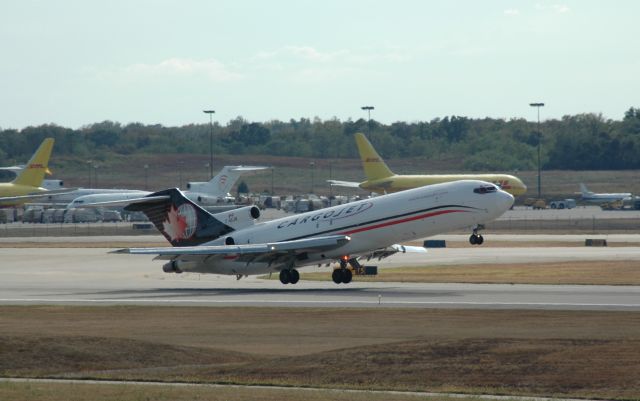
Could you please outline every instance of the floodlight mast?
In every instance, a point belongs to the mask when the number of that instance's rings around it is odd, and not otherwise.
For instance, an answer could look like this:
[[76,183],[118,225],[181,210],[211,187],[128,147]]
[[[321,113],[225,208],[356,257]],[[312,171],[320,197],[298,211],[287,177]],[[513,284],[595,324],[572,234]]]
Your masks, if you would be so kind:
[[541,186],[541,160],[540,156],[541,150],[540,151],[541,143],[540,118],[540,108],[545,106],[545,104],[541,102],[531,103],[530,104],[531,107],[536,107],[537,109],[537,153],[538,175],[537,179],[538,183],[538,199],[541,199],[542,195]]
[[214,178],[213,177],[213,132],[212,117],[215,112],[215,110],[204,110],[202,111],[210,116],[210,160],[209,164],[210,168],[210,179]]

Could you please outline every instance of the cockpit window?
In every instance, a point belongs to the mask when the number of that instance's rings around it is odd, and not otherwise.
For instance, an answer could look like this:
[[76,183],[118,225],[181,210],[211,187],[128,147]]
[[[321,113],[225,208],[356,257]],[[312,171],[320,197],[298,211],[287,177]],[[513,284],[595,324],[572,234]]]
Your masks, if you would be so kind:
[[474,193],[483,194],[492,193],[497,191],[497,187],[493,185],[484,185],[479,187],[478,187],[473,190]]

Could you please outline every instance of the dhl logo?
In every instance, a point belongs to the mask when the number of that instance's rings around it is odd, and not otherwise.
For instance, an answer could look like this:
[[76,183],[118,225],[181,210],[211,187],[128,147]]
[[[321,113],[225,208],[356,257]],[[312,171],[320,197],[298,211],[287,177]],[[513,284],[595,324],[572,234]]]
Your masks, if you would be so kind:
[[380,162],[380,159],[378,158],[367,158],[366,157],[365,162]]
[[509,180],[497,180],[493,183],[497,185],[502,189],[504,190],[506,189],[510,189],[513,187],[509,184]]
[[27,165],[29,169],[41,169],[45,168],[43,164],[38,163],[34,163],[34,164]]

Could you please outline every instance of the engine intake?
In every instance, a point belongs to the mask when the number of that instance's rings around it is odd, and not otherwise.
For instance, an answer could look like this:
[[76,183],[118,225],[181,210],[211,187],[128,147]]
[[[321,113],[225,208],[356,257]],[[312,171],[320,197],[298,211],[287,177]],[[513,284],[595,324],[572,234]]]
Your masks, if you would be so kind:
[[223,223],[235,229],[239,229],[251,226],[254,224],[254,220],[260,217],[260,211],[258,207],[254,206],[249,206],[215,214],[214,216]]
[[174,260],[163,265],[163,272],[168,273],[178,273],[176,274],[182,273],[182,271],[179,267],[179,265],[178,261]]

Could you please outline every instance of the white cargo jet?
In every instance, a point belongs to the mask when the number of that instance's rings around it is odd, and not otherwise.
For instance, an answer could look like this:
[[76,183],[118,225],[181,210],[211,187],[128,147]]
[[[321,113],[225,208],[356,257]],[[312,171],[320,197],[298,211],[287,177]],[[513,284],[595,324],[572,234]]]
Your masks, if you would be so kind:
[[[220,172],[208,182],[190,182],[186,185],[189,190],[184,193],[188,198],[202,206],[213,206],[234,204],[235,198],[228,193],[241,175],[248,172],[265,170],[269,167],[253,166],[224,166]],[[129,190],[102,190],[105,192],[99,193],[95,193],[83,194],[74,198],[67,204],[66,209],[78,208],[99,203],[125,201],[139,199],[151,194],[151,191]]]
[[631,199],[632,195],[631,193],[596,193],[589,191],[585,184],[581,183],[580,185],[581,195],[581,200],[586,202],[597,203],[605,203],[609,202],[622,201],[626,200]]
[[427,252],[424,248],[405,246],[396,244],[453,230],[480,225],[499,217],[513,205],[514,197],[493,184],[483,181],[467,180],[432,185],[266,222],[255,222],[260,214],[257,207],[246,207],[213,215],[186,198],[179,189],[170,189],[154,193],[127,206],[125,210],[142,211],[173,246],[160,248],[130,248],[114,251],[118,253],[157,255],[156,259],[169,260],[162,268],[167,273],[191,272],[236,275],[239,280],[242,276],[278,272],[281,283],[295,284],[299,279],[298,267],[340,261],[341,268],[334,270],[332,277],[335,283],[349,283],[353,275],[346,265],[359,266],[358,258],[383,258],[398,252]]

